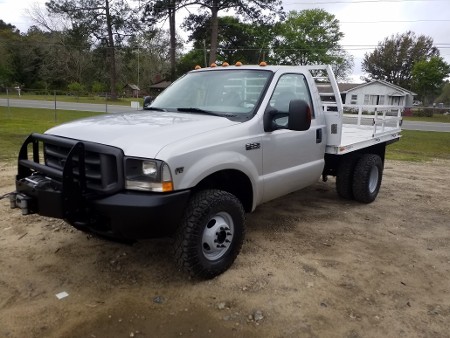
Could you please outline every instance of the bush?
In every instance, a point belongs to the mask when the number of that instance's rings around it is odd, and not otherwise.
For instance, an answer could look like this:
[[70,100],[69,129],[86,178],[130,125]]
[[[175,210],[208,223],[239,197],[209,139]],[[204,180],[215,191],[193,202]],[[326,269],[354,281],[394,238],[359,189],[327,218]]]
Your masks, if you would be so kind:
[[422,108],[418,109],[413,112],[413,116],[420,117],[433,117],[434,109],[432,108]]
[[70,93],[68,94],[70,95],[74,95],[78,96],[82,95],[85,89],[83,85],[77,82],[72,82],[67,86]]
[[103,84],[97,81],[95,81],[92,85],[92,92],[96,95],[98,95],[100,93],[105,92],[106,88],[107,87]]

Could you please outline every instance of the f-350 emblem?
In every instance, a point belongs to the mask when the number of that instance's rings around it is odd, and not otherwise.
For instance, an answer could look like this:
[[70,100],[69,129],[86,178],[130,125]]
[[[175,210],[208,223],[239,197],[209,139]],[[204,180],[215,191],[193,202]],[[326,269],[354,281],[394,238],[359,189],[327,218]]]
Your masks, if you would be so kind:
[[250,143],[246,144],[246,150],[250,150],[259,149],[261,145],[259,144],[261,143]]

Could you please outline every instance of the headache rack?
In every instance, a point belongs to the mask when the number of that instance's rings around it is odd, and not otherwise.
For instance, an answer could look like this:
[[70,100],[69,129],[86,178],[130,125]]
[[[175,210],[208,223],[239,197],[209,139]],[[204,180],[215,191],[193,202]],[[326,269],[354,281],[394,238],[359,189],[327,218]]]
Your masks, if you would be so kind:
[[316,84],[316,88],[312,89],[319,98],[325,116],[327,128],[327,140],[326,153],[333,154],[343,154],[382,143],[389,143],[397,141],[401,137],[402,107],[389,105],[351,105],[343,104],[341,95],[335,78],[331,66],[319,65],[317,66],[305,66],[311,74]]

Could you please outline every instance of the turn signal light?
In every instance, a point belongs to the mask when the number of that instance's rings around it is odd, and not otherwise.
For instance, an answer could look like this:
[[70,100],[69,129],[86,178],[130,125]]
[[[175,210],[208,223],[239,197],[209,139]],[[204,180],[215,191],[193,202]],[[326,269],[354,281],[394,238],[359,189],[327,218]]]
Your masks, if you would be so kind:
[[166,182],[162,182],[162,191],[165,192],[173,191],[173,183],[172,181],[168,181]]

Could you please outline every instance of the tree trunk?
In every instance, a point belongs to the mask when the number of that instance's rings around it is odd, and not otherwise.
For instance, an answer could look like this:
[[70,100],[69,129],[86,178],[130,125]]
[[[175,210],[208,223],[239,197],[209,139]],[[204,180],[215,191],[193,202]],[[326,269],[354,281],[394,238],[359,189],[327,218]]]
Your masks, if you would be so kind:
[[171,3],[169,10],[169,20],[170,42],[170,81],[174,81],[176,77],[176,36],[175,23],[176,7],[175,9],[176,4],[175,0],[172,0]]
[[219,9],[218,4],[218,0],[213,0],[213,4],[211,10],[211,38],[210,55],[209,62],[210,66],[211,64],[216,62],[217,55],[218,39],[218,13]]
[[110,65],[110,76],[111,96],[112,100],[117,98],[116,86],[117,78],[116,69],[115,50],[115,46],[113,34],[112,29],[112,25],[110,12],[109,7],[109,0],[106,0],[106,19],[108,35],[108,53]]

